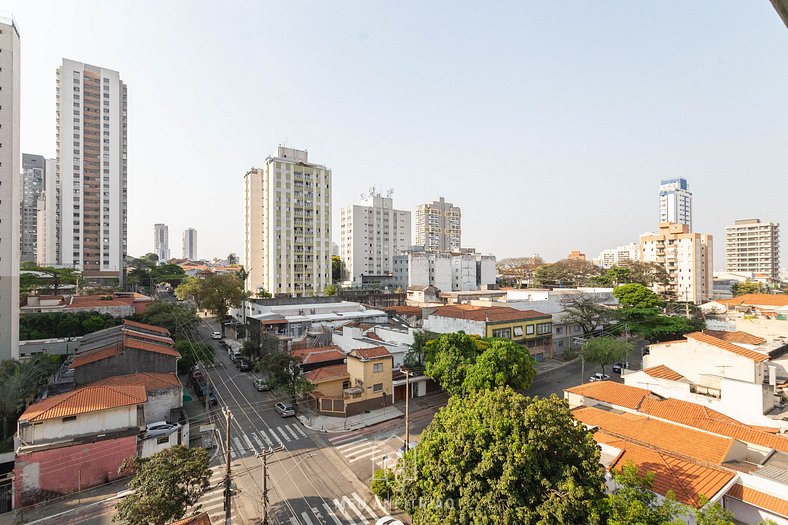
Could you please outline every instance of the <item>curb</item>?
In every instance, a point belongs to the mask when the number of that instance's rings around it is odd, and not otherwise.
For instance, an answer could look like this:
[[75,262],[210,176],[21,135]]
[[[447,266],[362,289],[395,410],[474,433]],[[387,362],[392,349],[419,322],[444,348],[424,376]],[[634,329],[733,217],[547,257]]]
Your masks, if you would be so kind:
[[548,375],[553,372],[558,371],[575,363],[581,359],[578,357],[576,358],[562,363],[562,364],[541,372],[537,372],[536,377]]

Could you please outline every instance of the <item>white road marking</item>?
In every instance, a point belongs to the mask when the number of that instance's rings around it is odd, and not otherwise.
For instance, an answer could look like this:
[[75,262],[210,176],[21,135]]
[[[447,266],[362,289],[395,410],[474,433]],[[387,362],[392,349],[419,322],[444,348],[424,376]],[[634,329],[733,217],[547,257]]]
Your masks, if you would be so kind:
[[366,438],[362,438],[362,439],[336,447],[338,451],[339,449],[343,454],[353,449],[362,448],[370,443]]
[[349,462],[352,463],[360,460],[374,455],[377,454],[378,450],[375,446],[369,451],[359,455],[355,455],[351,460],[349,457]]
[[292,525],[300,525],[300,522],[294,517],[290,517],[290,521]]
[[334,444],[340,444],[344,442],[349,441],[357,437],[357,434],[351,433],[349,434],[345,434],[334,436],[327,439]]
[[258,445],[259,446],[261,450],[265,448],[266,448],[262,441],[258,438],[256,434],[254,434],[253,432],[252,437]]
[[[328,504],[324,503],[323,506],[325,509],[327,513],[334,521],[336,525],[343,525],[340,521],[332,511]],[[338,500],[334,500],[335,506],[337,501]]]
[[352,495],[354,499],[358,502],[362,509],[366,510],[366,511],[374,521],[377,517],[372,508],[355,492]]
[[307,437],[307,435],[299,425],[295,424],[293,426],[303,437]]
[[314,525],[310,518],[309,517],[306,512],[302,512],[302,514],[301,514],[307,525]]
[[277,427],[277,429],[287,442],[289,442],[291,441],[290,437],[286,434],[282,428],[283,427]]
[[[351,517],[344,509],[344,504],[337,499],[333,499],[334,504],[338,511],[349,521],[351,525],[356,525],[355,521]],[[342,524],[337,520],[338,525]],[[336,517],[333,518],[336,520]]]
[[236,446],[236,450],[239,455],[243,453],[244,452],[244,448],[240,440],[237,436],[232,437],[234,443]]
[[273,447],[273,443],[269,438],[265,431],[260,431],[260,433],[263,438],[267,444],[268,446]]
[[249,438],[245,433],[243,436],[243,437],[248,446],[248,449],[255,452],[256,453],[257,451]]
[[290,433],[296,441],[297,439],[298,441],[299,437],[290,427],[290,425],[285,426],[285,427]]
[[349,506],[362,522],[362,524],[365,520],[364,516],[355,506],[350,498],[346,496],[343,496],[342,499],[343,503],[347,506]]

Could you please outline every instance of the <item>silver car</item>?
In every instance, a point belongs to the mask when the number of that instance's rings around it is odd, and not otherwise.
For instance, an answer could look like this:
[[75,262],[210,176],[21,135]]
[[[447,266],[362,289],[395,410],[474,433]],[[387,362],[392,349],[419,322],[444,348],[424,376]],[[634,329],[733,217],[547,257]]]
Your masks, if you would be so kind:
[[275,406],[276,411],[283,417],[291,417],[295,415],[295,408],[289,404],[285,404],[279,401]]
[[165,421],[160,421],[158,422],[151,423],[146,426],[145,437],[148,438],[168,435],[177,430],[181,425],[177,423],[168,423]]

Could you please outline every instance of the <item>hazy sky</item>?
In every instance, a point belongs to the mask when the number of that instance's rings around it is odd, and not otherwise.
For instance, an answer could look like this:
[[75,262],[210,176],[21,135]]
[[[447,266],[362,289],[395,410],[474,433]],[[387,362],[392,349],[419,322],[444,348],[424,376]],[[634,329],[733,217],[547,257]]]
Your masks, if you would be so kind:
[[129,91],[129,253],[139,255],[153,250],[153,223],[168,223],[173,256],[181,254],[181,233],[187,225],[198,230],[198,256],[207,258],[242,252],[243,227],[242,176],[251,166],[259,166],[279,143],[309,150],[310,160],[333,168],[334,238],[338,238],[339,207],[355,202],[371,186],[394,189],[395,208],[410,209],[439,195],[463,208],[463,244],[503,257],[538,253],[550,261],[578,248],[591,256],[657,228],[659,179],[686,176],[693,192],[695,230],[715,235],[715,268],[724,266],[724,227],[738,218],[756,217],[788,224],[788,96],[788,32],[768,0],[533,2],[342,1],[284,2],[12,0],[0,6],[14,13],[22,38],[22,151],[55,156],[55,70],[63,56],[120,71]]

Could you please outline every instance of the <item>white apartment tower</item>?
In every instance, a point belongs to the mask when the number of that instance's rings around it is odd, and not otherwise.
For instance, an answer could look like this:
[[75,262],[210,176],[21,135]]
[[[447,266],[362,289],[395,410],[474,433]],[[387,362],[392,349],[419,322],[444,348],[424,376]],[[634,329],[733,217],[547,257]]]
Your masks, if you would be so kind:
[[308,162],[307,151],[279,146],[275,154],[268,157],[262,168],[253,168],[244,175],[245,213],[244,265],[249,273],[247,287],[252,293],[261,288],[275,295],[290,296],[319,296],[331,281],[331,170],[325,166]]
[[346,279],[354,284],[361,284],[361,277],[367,275],[374,276],[393,275],[394,265],[394,257],[407,250],[411,243],[411,211],[394,210],[391,196],[383,197],[372,189],[369,194],[363,198],[360,204],[348,206],[341,209],[340,222],[340,255],[345,264],[347,274]]
[[20,253],[20,74],[20,39],[18,29],[13,18],[1,16],[0,21],[0,359],[18,358],[19,354],[18,338],[19,334],[19,275]]
[[[122,278],[125,257],[127,252],[127,88],[117,71],[64,59],[57,73],[57,174],[60,191],[60,199],[59,220],[59,243],[56,264],[80,270],[86,279]],[[48,211],[48,220],[53,217],[52,211]]]
[[157,255],[160,262],[166,261],[170,259],[170,253],[168,237],[168,226],[161,223],[154,224],[154,253]]
[[622,266],[628,263],[638,261],[640,257],[640,247],[638,243],[632,243],[614,248],[603,250],[595,261],[598,265],[605,269],[608,269],[614,266]]
[[60,206],[61,192],[57,170],[57,159],[46,159],[44,172],[45,178],[43,191],[40,193],[36,209],[36,263],[43,266],[55,266],[58,260],[60,228]]
[[666,222],[670,223],[685,224],[689,226],[689,231],[692,232],[692,194],[689,190],[687,180],[683,178],[675,178],[677,179],[662,180],[659,189],[659,201],[660,205],[659,222],[662,223]]
[[713,236],[690,232],[689,225],[669,223],[660,223],[658,233],[647,233],[640,236],[640,260],[644,262],[654,262],[664,267],[668,275],[668,285],[655,285],[655,291],[669,295],[675,300],[699,303],[706,301],[711,297],[713,289]]
[[196,255],[197,233],[196,229],[188,228],[183,232],[182,247],[182,255],[184,259],[192,260],[196,260]]
[[779,279],[779,223],[764,223],[757,219],[747,219],[745,220],[736,220],[733,226],[726,226],[726,256],[728,272],[749,272],[765,274],[771,279]]
[[418,205],[416,213],[416,245],[423,246],[425,250],[433,252],[458,251],[461,247],[461,209],[446,201],[442,196],[431,203]]

